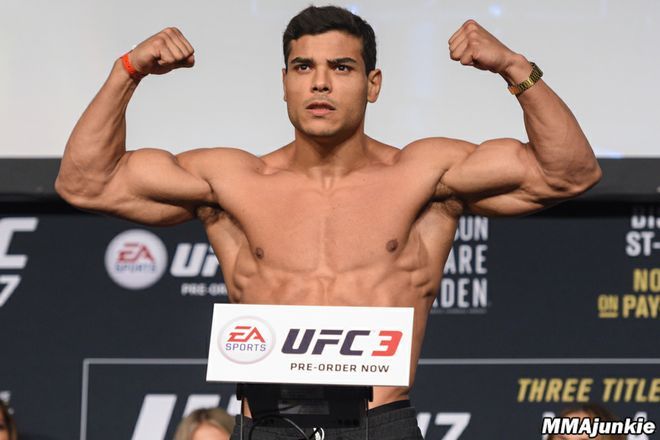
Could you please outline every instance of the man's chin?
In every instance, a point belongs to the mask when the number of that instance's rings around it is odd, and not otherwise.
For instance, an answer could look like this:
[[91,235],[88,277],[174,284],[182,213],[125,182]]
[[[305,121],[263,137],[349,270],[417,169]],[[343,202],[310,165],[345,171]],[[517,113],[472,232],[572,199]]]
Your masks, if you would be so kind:
[[321,141],[325,140],[325,141],[333,139],[341,136],[342,130],[335,127],[315,127],[305,126],[300,129],[303,135],[310,138]]
[[336,138],[339,134],[339,130],[331,130],[327,129],[325,130],[308,130],[302,131],[305,135],[311,138],[326,139]]

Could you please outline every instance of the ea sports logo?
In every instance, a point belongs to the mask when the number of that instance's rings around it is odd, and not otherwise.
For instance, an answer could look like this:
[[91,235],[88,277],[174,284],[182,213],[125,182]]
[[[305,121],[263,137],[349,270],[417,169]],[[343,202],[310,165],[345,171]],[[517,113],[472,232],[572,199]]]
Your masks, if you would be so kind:
[[133,229],[124,232],[116,236],[109,244],[105,256],[105,266],[110,277],[120,286],[129,289],[142,289],[152,286],[162,277],[167,265],[167,252],[165,246],[158,236],[146,230]]
[[264,359],[272,350],[275,344],[274,333],[268,324],[259,318],[251,317],[242,317],[234,320],[227,325],[218,335],[218,343],[221,353],[228,359],[234,362],[243,364],[254,363]]

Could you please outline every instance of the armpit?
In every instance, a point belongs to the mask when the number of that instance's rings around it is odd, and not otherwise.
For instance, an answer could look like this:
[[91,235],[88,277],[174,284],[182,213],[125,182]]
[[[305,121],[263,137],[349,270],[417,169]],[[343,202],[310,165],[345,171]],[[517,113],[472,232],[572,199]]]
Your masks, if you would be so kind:
[[203,206],[198,206],[195,210],[196,217],[204,224],[215,223],[220,217],[222,210],[219,205],[215,206],[205,205],[201,205]]
[[434,200],[439,201],[445,200],[453,195],[453,193],[450,188],[446,186],[443,182],[442,178],[446,172],[446,170],[440,178],[434,190]]
[[424,211],[430,209],[440,212],[451,217],[458,217],[464,213],[466,209],[465,202],[458,197],[446,186],[440,181],[436,186],[435,191],[433,196],[426,206],[421,210]]

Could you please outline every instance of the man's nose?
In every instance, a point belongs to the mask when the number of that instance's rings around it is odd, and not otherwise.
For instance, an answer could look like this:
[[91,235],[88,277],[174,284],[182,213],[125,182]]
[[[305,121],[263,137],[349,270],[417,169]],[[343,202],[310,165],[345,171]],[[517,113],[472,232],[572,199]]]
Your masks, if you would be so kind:
[[318,92],[327,93],[331,91],[331,85],[328,70],[320,68],[315,70],[314,75],[312,79],[312,92]]

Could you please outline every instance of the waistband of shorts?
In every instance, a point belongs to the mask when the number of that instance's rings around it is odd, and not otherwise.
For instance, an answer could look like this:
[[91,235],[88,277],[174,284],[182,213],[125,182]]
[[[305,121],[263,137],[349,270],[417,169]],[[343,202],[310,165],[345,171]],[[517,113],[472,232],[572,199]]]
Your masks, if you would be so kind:
[[[372,408],[367,411],[367,416],[370,426],[395,421],[404,418],[415,417],[415,410],[410,401],[406,399],[392,402]],[[260,426],[258,429],[264,432],[282,433],[283,430],[293,434],[298,432],[290,427],[278,427]],[[350,431],[364,429],[364,418],[359,427],[335,428],[323,428],[330,432],[334,430]],[[244,416],[244,424],[247,430],[254,423],[254,419]],[[235,416],[236,425],[240,427],[240,414]]]
[[408,408],[412,407],[410,400],[399,400],[382,405],[372,408],[367,411],[367,417],[373,417],[392,411],[399,409]]

